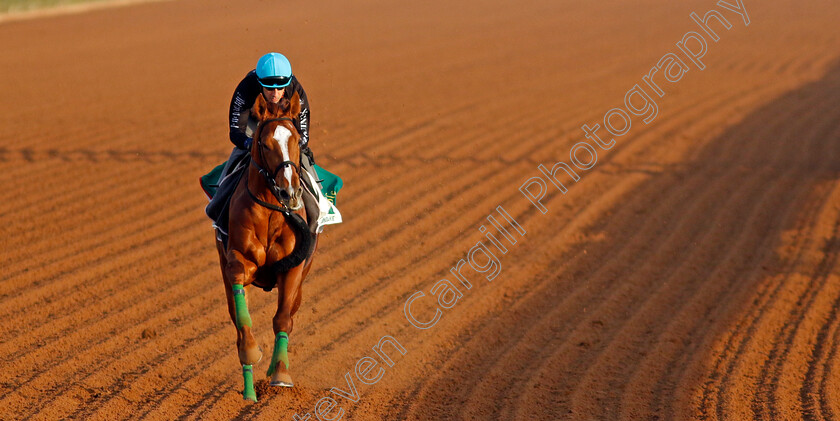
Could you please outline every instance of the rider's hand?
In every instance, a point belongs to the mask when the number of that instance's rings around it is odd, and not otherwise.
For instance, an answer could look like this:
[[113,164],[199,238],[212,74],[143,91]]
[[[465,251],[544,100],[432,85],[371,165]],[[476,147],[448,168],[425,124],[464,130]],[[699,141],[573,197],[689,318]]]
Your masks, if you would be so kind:
[[243,142],[244,144],[244,149],[249,150],[250,150],[252,142],[252,138],[245,138],[247,139]]

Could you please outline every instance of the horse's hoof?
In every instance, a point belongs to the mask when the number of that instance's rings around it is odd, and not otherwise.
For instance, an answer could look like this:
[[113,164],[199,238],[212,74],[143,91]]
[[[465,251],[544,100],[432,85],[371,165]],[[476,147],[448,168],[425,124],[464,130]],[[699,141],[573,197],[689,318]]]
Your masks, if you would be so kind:
[[278,370],[278,371],[274,373],[270,382],[270,386],[284,387],[288,387],[290,388],[294,386],[291,376],[286,372],[282,372]]
[[290,381],[289,382],[283,381],[271,381],[270,385],[272,386],[281,387],[286,387],[291,388],[295,385]]

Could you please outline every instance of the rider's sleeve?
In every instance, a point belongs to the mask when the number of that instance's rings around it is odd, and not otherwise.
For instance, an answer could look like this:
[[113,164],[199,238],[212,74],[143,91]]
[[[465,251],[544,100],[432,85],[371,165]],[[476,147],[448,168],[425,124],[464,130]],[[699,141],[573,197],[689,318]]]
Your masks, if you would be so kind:
[[300,151],[309,158],[310,162],[314,164],[315,160],[309,145],[309,137],[310,119],[311,117],[308,99],[302,86],[296,78],[293,81],[295,87],[295,91],[299,96],[300,100],[301,110],[299,115],[295,122],[297,128],[301,136],[300,143]]
[[250,71],[239,84],[236,89],[231,100],[229,111],[229,119],[230,141],[239,148],[248,150],[247,143],[251,141],[244,131],[247,121],[241,121],[243,112],[250,110],[260,92],[260,86],[255,71]]
[[301,135],[300,144],[301,147],[308,147],[309,139],[310,117],[310,109],[307,96],[302,86],[295,77],[295,92],[298,93],[300,100],[301,110],[296,123],[297,123],[298,128]]

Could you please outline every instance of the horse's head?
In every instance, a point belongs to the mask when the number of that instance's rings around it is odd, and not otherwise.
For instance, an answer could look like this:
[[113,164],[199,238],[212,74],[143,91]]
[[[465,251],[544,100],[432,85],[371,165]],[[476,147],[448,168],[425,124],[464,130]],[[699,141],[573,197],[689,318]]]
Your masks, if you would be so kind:
[[257,99],[252,109],[252,113],[260,122],[255,134],[251,149],[252,161],[264,178],[273,195],[285,206],[294,211],[303,208],[301,179],[299,140],[300,136],[291,120],[300,113],[300,103],[299,96],[295,93],[291,100],[283,98],[276,105],[265,101],[262,95],[258,95]]

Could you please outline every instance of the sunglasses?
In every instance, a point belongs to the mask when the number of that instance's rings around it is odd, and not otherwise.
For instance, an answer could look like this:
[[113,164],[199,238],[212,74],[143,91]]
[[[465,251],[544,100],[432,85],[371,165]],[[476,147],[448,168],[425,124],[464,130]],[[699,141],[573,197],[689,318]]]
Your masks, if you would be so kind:
[[281,89],[287,86],[291,82],[291,77],[275,77],[271,78],[264,78],[259,80],[260,84],[264,87],[268,89]]

